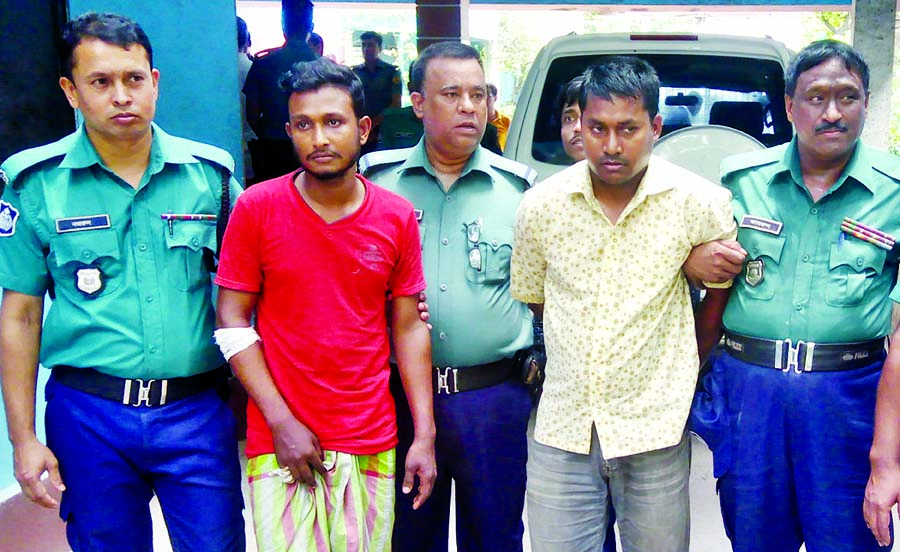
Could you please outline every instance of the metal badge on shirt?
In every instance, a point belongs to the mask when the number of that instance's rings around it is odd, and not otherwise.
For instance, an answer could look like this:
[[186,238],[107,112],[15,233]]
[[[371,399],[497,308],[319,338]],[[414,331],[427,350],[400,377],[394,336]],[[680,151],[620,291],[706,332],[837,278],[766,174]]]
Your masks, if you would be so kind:
[[748,262],[746,267],[745,276],[745,281],[750,287],[755,287],[764,281],[764,268],[765,264],[762,258],[758,258]]
[[105,286],[104,275],[98,266],[81,264],[76,270],[74,274],[75,278],[75,285],[76,289],[88,298],[94,298],[102,291]]
[[14,236],[16,224],[19,216],[19,211],[6,201],[0,200],[0,237],[5,237]]
[[466,231],[467,239],[470,245],[468,253],[468,258],[469,266],[473,269],[480,272],[483,267],[483,261],[481,251],[478,245],[481,238],[481,233],[483,229],[483,218],[481,217],[468,224],[464,224]]

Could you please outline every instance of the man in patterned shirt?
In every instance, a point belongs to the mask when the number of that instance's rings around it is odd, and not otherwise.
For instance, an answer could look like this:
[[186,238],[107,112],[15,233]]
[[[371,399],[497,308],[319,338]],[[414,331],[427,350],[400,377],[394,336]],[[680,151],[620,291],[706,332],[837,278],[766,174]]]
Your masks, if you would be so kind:
[[530,535],[534,552],[600,549],[607,524],[605,507],[608,492],[617,511],[623,550],[688,551],[689,538],[689,475],[690,447],[685,425],[697,376],[698,357],[688,285],[680,267],[694,245],[736,235],[729,193],[696,175],[650,154],[663,126],[657,111],[659,82],[654,70],[643,60],[619,56],[587,69],[579,101],[585,159],[527,192],[519,210],[512,263],[512,296],[529,303],[537,316],[543,316],[548,359],[546,379],[529,448],[527,488]]

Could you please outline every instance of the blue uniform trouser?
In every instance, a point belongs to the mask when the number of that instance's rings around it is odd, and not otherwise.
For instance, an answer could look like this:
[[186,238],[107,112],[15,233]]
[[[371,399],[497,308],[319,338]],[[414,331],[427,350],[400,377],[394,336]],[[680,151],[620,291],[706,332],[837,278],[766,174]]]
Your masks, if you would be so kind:
[[58,383],[51,376],[46,389],[47,406],[45,416],[48,445],[57,457],[65,486],[59,514],[67,524],[67,539],[75,552],[152,552],[152,532],[149,502],[155,492],[158,497],[174,551],[245,552],[245,536],[242,511],[241,474],[235,435],[235,420],[229,408],[212,389],[161,407],[132,407],[75,390]]
[[857,552],[881,550],[864,522],[862,506],[869,470],[868,455],[873,436],[875,400],[883,359],[867,367],[849,371],[796,373],[752,365],[723,353],[713,366],[713,377],[719,378],[725,398],[731,461],[718,481],[722,511],[727,533],[736,552],[796,552],[804,541],[808,552]]
[[522,550],[524,527],[522,519],[524,505],[527,452],[526,430],[532,404],[529,392],[521,383],[511,381],[487,388],[450,395],[436,395],[434,402],[436,432],[436,454],[438,474],[432,495],[419,510],[412,510],[412,498],[416,492],[405,495],[400,491],[406,455],[413,438],[413,427],[406,398],[395,377],[392,386],[398,414],[397,487],[396,515],[393,537],[393,552],[444,552],[448,551],[451,481],[456,484],[457,551],[462,552],[518,552]]

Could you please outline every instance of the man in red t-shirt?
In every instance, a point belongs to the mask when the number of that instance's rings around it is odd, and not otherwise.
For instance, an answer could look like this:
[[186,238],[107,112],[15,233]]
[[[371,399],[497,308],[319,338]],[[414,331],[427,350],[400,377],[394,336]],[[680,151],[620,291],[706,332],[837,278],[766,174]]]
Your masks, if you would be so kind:
[[[348,69],[324,58],[296,65],[281,81],[289,94],[290,122],[285,125],[303,169],[254,186],[239,197],[225,235],[216,283],[220,285],[216,339],[249,394],[247,455],[255,531],[260,550],[389,550],[393,516],[396,427],[394,404],[388,387],[390,347],[387,330],[387,296],[393,296],[390,309],[394,350],[415,421],[416,438],[405,466],[403,492],[410,492],[418,476],[417,506],[429,496],[435,476],[430,344],[428,331],[417,310],[418,294],[425,289],[417,222],[410,202],[378,187],[356,173],[356,162],[372,124],[364,115],[361,81]],[[255,310],[256,329],[250,325]]]

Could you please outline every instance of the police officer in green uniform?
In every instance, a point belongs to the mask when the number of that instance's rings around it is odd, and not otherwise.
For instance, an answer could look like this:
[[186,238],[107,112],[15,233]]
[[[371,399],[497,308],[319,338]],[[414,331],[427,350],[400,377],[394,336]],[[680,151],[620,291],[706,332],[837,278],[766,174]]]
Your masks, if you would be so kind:
[[[60,46],[65,75],[59,81],[72,107],[79,109],[85,122],[72,134],[55,143],[15,154],[1,166],[9,182],[0,201],[0,286],[4,287],[0,319],[0,374],[17,478],[27,498],[46,507],[59,507],[74,551],[153,550],[149,502],[154,494],[158,497],[175,550],[243,551],[245,547],[239,465],[233,415],[216,390],[224,380],[223,361],[211,338],[215,320],[211,300],[210,264],[217,246],[217,224],[240,189],[231,175],[234,161],[220,149],[171,136],[153,124],[160,74],[153,68],[150,41],[137,23],[118,15],[89,13],[67,23]],[[38,441],[34,427],[37,362],[53,370],[46,391],[46,446]],[[63,497],[60,505],[39,480],[44,471]],[[43,326],[44,295],[54,297]]]
[[[528,391],[517,378],[516,353],[532,346],[531,318],[527,306],[514,300],[509,293],[510,264],[516,210],[523,194],[534,180],[535,171],[478,147],[486,124],[486,85],[479,55],[473,48],[459,43],[443,42],[424,49],[412,69],[411,86],[414,111],[424,124],[424,138],[413,148],[371,153],[360,161],[360,171],[376,183],[409,199],[414,205],[418,219],[431,312],[435,403],[437,478],[430,500],[413,512],[410,497],[398,491],[393,546],[396,551],[447,551],[451,479],[456,483],[457,541],[460,549],[514,551],[522,548],[527,422],[531,405]],[[403,456],[412,439],[411,421],[398,383],[394,383],[399,427],[398,465],[403,466]]]
[[[731,290],[708,290],[708,299],[724,304],[724,348],[703,385],[713,395],[694,404],[693,429],[714,445],[715,468],[726,531],[735,551],[797,551],[804,542],[809,552],[881,550],[866,526],[861,507],[868,476],[876,390],[884,359],[884,338],[890,330],[891,306],[888,297],[896,282],[897,256],[890,236],[900,236],[900,158],[871,149],[859,141],[867,112],[869,71],[864,60],[850,46],[829,40],[812,43],[799,53],[786,72],[786,108],[797,134],[790,144],[725,160],[722,183],[732,191],[734,212],[739,226],[738,240],[747,256]],[[718,336],[707,320],[699,323]]]

